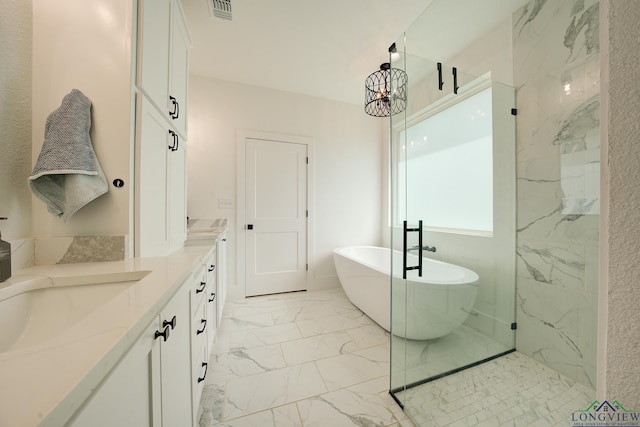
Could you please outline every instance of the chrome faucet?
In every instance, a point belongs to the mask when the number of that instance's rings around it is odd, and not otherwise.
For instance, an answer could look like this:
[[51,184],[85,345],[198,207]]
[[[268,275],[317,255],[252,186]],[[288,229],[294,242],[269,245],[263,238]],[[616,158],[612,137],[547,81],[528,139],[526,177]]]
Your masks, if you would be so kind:
[[[433,247],[427,246],[426,245],[422,247],[423,252],[424,251],[431,252],[436,252],[436,248],[434,245]],[[420,248],[420,246],[416,245],[417,246],[413,246],[407,250],[410,252],[411,251],[418,251]]]

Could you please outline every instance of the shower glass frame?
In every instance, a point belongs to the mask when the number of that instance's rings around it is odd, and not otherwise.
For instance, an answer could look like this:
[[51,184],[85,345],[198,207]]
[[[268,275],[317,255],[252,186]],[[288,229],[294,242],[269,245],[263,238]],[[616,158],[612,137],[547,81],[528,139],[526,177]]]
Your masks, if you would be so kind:
[[[390,393],[416,425],[423,425],[423,412],[429,409],[425,399],[414,399],[415,391],[425,384],[514,351],[515,347],[515,261],[516,257],[515,242],[515,119],[511,110],[515,105],[514,88],[491,79],[491,73],[476,76],[456,68],[457,94],[453,90],[454,65],[436,61],[408,51],[408,45],[415,47],[413,29],[420,19],[395,42],[399,58],[392,62],[390,54],[391,67],[405,70],[409,79],[407,109],[389,118],[389,216],[391,256],[391,276]],[[493,230],[489,233],[479,233],[468,230],[446,230],[429,227],[428,223],[423,224],[423,245],[437,246],[437,253],[425,252],[424,256],[463,266],[477,272],[480,277],[476,302],[463,326],[468,334],[459,334],[455,331],[446,336],[422,342],[404,338],[407,326],[411,320],[408,309],[411,304],[410,282],[402,278],[402,262],[397,259],[403,256],[403,248],[418,245],[418,236],[410,233],[405,243],[401,226],[403,221],[415,228],[424,215],[407,201],[419,194],[420,183],[411,182],[410,175],[411,153],[407,137],[411,126],[485,90],[491,90],[493,126],[493,180],[493,193],[496,198],[493,203]],[[437,350],[438,346],[449,349],[439,357],[428,354],[430,350]],[[474,254],[492,254],[479,260]],[[427,275],[428,264],[422,267]],[[428,14],[433,4],[422,14]]]

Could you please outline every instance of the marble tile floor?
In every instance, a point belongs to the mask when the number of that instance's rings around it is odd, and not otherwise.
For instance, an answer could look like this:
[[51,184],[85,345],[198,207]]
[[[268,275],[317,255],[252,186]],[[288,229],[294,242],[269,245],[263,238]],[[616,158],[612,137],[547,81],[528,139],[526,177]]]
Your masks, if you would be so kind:
[[498,342],[464,324],[446,336],[436,339],[423,341],[407,340],[395,336],[391,336],[393,348],[392,364],[393,388],[399,385],[410,384],[464,367],[505,352],[513,348]]
[[406,413],[420,426],[471,426],[486,427],[509,426],[537,427],[560,426],[573,426],[572,413],[586,408],[595,400],[595,391],[566,377],[519,352],[515,352],[458,373],[395,394],[404,404]]
[[[350,303],[341,288],[326,291],[300,292],[249,298],[241,301],[227,302],[212,354],[199,411],[199,427],[306,427],[377,426],[410,427],[415,426],[389,395],[389,334]],[[424,405],[419,391],[424,385],[410,390],[403,398],[413,402],[406,407],[417,422],[438,426],[461,425],[467,420],[445,418],[441,412],[429,410],[423,414]],[[446,348],[432,348],[432,355],[446,354]],[[462,375],[458,374],[426,384],[435,384]],[[481,411],[481,407],[476,405],[465,409]],[[416,358],[416,366],[429,361]],[[428,397],[434,393],[433,389],[425,389]],[[520,355],[535,366],[540,364]],[[494,394],[490,389],[481,393]],[[514,361],[513,357],[504,360]]]

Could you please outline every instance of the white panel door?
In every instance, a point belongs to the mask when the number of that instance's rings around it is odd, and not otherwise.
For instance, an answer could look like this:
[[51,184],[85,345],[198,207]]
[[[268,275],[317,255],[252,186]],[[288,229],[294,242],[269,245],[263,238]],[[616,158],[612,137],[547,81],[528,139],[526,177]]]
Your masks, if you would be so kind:
[[246,249],[246,295],[250,296],[302,290],[306,290],[307,248],[307,146],[302,144],[246,138],[246,223],[245,227]]

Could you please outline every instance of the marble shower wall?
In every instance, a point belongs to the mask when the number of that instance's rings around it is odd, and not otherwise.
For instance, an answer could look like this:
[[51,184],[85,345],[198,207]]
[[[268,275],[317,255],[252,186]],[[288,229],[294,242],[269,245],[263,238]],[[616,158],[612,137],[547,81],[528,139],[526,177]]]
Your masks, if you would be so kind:
[[517,349],[552,368],[595,389],[598,270],[600,134],[599,125],[599,2],[594,0],[533,0],[513,14],[514,75],[518,113],[517,124]]

